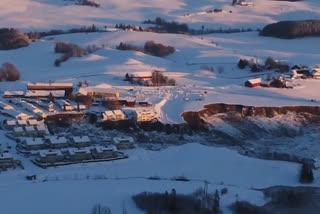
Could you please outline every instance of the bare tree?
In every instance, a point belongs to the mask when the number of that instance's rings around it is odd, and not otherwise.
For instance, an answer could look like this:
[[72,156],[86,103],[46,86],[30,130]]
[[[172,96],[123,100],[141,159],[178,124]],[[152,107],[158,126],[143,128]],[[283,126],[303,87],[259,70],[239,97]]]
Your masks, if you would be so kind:
[[18,70],[16,68],[12,63],[7,62],[3,64],[0,69],[0,81],[15,81],[20,79],[20,74]]
[[92,210],[92,214],[112,214],[111,210],[110,209],[110,208],[103,206],[101,204],[98,204],[94,205],[94,206]]

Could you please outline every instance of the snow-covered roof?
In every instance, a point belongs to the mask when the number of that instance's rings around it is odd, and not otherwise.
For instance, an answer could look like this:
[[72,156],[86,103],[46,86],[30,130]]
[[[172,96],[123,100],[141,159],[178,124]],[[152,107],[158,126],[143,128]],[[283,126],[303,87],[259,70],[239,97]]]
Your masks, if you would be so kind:
[[151,78],[152,76],[152,72],[150,71],[147,71],[143,72],[133,72],[129,74],[135,76],[133,77],[142,78]]
[[114,137],[113,140],[115,144],[117,144],[125,142],[134,143],[134,141],[132,137],[120,136],[122,137]]
[[34,132],[35,130],[34,126],[26,126],[25,129],[26,132]]
[[25,92],[23,91],[5,91],[4,94],[5,98],[7,96],[24,96]]
[[19,120],[17,121],[18,125],[27,125],[27,120]]
[[113,88],[108,88],[92,87],[80,87],[78,92],[81,94],[86,95],[89,93],[105,93],[116,94],[117,92],[117,90]]
[[107,116],[114,116],[114,115],[113,111],[109,110],[108,110],[103,113]]
[[12,153],[8,153],[6,152],[4,153],[0,153],[0,160],[3,159],[1,160],[8,159],[12,159],[13,158],[11,154]]
[[91,142],[90,138],[87,136],[76,136],[72,137],[73,142],[78,143],[87,143]]
[[25,132],[24,131],[22,127],[21,127],[14,127],[13,131],[17,133]]
[[33,120],[28,120],[29,125],[40,125],[44,124],[44,123],[43,119],[42,121],[35,120],[37,119],[31,119]]
[[125,114],[120,110],[113,110],[114,115],[124,116],[123,115]]
[[64,144],[68,142],[66,138],[64,137],[50,136],[48,136],[46,137],[51,144]]
[[249,79],[248,82],[252,84],[257,84],[262,82],[262,79],[260,78],[257,78],[253,79]]
[[117,151],[117,148],[113,146],[111,147],[110,147],[97,146],[93,148],[97,151],[96,152],[100,153],[113,151]]
[[50,94],[51,93],[53,97],[64,97],[65,95],[65,91],[63,90],[28,90],[25,95],[27,97],[48,97]]
[[16,120],[7,120],[6,123],[8,126],[15,126],[16,124]]
[[69,88],[73,87],[73,83],[27,83],[27,87],[31,87],[35,86],[42,87],[71,87]]
[[43,142],[42,138],[25,138],[23,141],[26,145],[30,146],[31,145],[44,145],[44,140]]
[[41,157],[54,156],[62,156],[62,154],[60,150],[41,150],[39,153],[39,154]]
[[43,124],[39,124],[41,125],[37,125],[36,128],[38,131],[47,131],[47,127]]
[[89,154],[91,153],[89,148],[80,148],[82,149],[74,148],[69,148],[68,151],[70,155],[73,155],[81,153],[84,154]]

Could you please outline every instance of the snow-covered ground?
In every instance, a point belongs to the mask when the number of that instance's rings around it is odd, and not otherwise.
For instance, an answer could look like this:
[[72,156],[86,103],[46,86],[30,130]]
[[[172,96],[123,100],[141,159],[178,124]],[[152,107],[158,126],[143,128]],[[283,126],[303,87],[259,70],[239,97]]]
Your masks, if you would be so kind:
[[[214,191],[217,187],[220,191],[223,187],[229,188],[229,193],[221,198],[221,202],[226,213],[231,213],[226,207],[236,200],[248,200],[258,205],[262,205],[267,201],[260,192],[251,189],[279,185],[285,185],[294,186],[299,185],[298,180],[300,165],[286,162],[260,160],[243,156],[234,151],[224,148],[209,147],[198,144],[188,144],[181,146],[173,146],[161,151],[147,151],[139,148],[129,152],[129,159],[106,163],[83,164],[46,169],[37,168],[28,161],[24,162],[25,170],[12,170],[0,174],[0,192],[1,208],[13,214],[26,210],[31,213],[43,213],[45,209],[47,213],[75,213],[83,214],[88,213],[95,202],[110,206],[113,212],[119,212],[124,200],[128,208],[129,213],[139,213],[130,199],[131,195],[139,193],[143,191],[162,192],[176,188],[178,193],[190,193],[203,186],[205,180],[210,181],[209,190]],[[181,183],[169,180],[179,176],[184,176],[193,181]],[[34,182],[25,180],[25,176],[35,174],[39,179]],[[315,171],[315,182],[312,186],[320,186],[319,179],[320,173]],[[156,176],[168,180],[152,181],[145,178]],[[19,206],[13,205],[19,202]]]

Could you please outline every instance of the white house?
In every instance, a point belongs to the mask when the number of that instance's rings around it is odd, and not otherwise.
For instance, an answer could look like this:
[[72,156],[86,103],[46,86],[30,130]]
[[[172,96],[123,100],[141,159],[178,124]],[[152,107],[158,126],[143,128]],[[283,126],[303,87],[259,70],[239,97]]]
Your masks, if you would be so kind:
[[23,97],[25,94],[25,92],[23,91],[5,91],[4,93],[4,97],[7,98],[19,97]]
[[6,121],[6,125],[9,129],[13,129],[13,127],[15,127],[17,125],[16,120],[8,120]]
[[68,141],[65,137],[51,136],[47,136],[48,143],[50,144],[52,148],[63,148],[68,147]]
[[81,146],[79,147],[89,146],[91,143],[91,141],[89,137],[87,136],[75,136],[71,138],[71,142],[75,145],[73,146]]
[[17,123],[19,126],[26,126],[27,124],[27,120],[18,120]]
[[61,161],[65,160],[64,159],[64,157],[60,150],[43,150],[39,152],[39,156],[37,160],[40,162],[45,163],[53,163]]
[[35,127],[38,133],[38,135],[42,136],[48,134],[49,134],[49,130],[48,129],[44,124],[42,124],[35,126]]
[[80,161],[87,160],[91,159],[91,153],[89,149],[87,148],[79,149],[75,148],[72,148],[68,149],[67,153],[69,157],[70,160],[75,161]]
[[28,150],[30,150],[35,149],[33,150],[42,149],[46,147],[46,146],[42,138],[25,138],[22,143],[22,147]]

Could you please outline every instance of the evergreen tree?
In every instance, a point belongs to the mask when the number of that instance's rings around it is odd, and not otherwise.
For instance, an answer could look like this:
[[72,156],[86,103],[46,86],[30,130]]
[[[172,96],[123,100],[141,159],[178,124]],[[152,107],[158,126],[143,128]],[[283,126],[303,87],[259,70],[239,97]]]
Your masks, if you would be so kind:
[[300,176],[300,182],[303,183],[312,183],[314,179],[312,168],[310,165],[304,163],[302,166]]
[[214,195],[213,208],[213,214],[217,214],[220,213],[220,198],[218,190],[216,190]]

